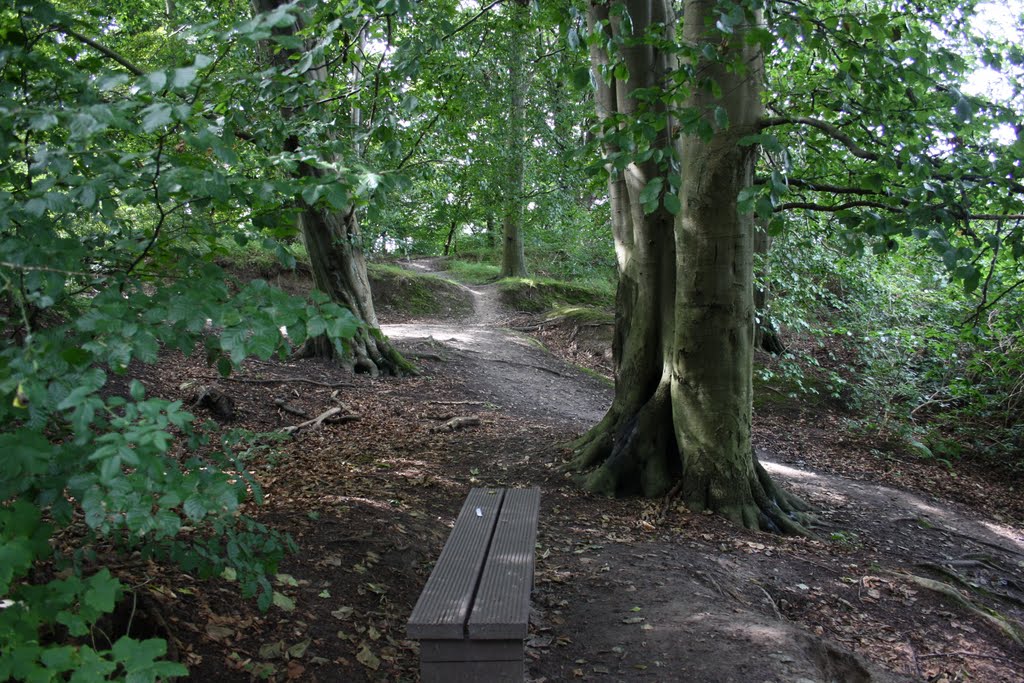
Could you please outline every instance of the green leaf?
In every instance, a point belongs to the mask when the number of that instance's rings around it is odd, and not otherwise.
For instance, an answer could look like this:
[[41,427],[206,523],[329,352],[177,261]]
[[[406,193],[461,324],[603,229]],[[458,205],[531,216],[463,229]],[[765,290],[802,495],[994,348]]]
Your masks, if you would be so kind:
[[591,78],[591,71],[589,67],[579,67],[572,72],[572,81],[577,88],[590,88],[592,83]]
[[663,200],[665,209],[672,215],[678,215],[681,210],[681,203],[677,195],[673,193],[665,193]]
[[272,604],[286,611],[293,611],[296,607],[294,600],[283,594],[277,591],[273,591],[272,598]]
[[175,69],[172,83],[172,87],[176,89],[183,89],[189,87],[193,82],[197,75],[197,69],[194,67],[185,67],[181,68]]
[[147,75],[143,79],[144,85],[149,92],[155,93],[161,91],[165,86],[167,82],[167,73],[162,71],[157,71]]
[[727,111],[722,106],[716,106],[713,111],[713,115],[716,126],[721,130],[726,130],[729,126],[729,116]]
[[661,192],[664,182],[663,177],[657,176],[648,181],[647,183],[640,193],[639,200],[643,205],[651,202],[657,200]]
[[143,129],[147,132],[152,132],[161,127],[165,126],[171,122],[172,109],[169,104],[161,103],[155,103],[142,110],[143,114]]

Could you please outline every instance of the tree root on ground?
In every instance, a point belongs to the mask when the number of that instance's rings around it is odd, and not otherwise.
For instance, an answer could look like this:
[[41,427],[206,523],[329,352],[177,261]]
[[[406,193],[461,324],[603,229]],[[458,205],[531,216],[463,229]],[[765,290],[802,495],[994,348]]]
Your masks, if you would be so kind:
[[993,625],[1003,632],[1019,645],[1024,646],[1024,639],[1021,628],[1006,618],[980,607],[954,587],[946,583],[907,573],[896,574],[922,587],[949,597],[973,614],[979,617]]
[[610,496],[640,494],[651,499],[664,496],[662,514],[664,518],[673,500],[679,499],[694,512],[710,509],[749,529],[804,536],[811,535],[808,527],[815,522],[806,503],[798,497],[779,488],[751,451],[753,471],[745,485],[740,479],[735,482],[734,492],[727,482],[724,489],[720,483],[687,478],[674,433],[664,425],[672,423],[667,385],[663,384],[639,410],[631,413],[613,406],[599,424],[569,445],[575,455],[563,465],[562,470],[579,473],[578,484],[591,492]]

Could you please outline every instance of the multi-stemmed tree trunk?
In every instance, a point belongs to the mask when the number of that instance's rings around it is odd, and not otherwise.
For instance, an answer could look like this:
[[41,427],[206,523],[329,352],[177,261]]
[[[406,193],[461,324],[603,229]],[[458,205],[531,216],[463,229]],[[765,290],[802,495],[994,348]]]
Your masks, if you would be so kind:
[[[649,29],[668,31],[674,24],[671,0],[624,0],[630,23],[605,3],[592,3],[588,14],[591,31],[604,31],[608,40],[592,41],[591,55],[598,85],[597,110],[603,120],[636,120],[639,112],[648,121],[663,117],[662,133],[651,146],[678,153],[681,165],[680,209],[675,217],[663,206],[645,214],[640,195],[652,180],[669,172],[651,161],[630,163],[610,179],[609,188],[620,279],[616,305],[615,355],[617,378],[614,402],[604,419],[574,445],[578,452],[570,467],[588,472],[582,480],[588,489],[608,494],[637,493],[657,497],[675,488],[691,511],[712,510],[750,528],[800,532],[798,501],[777,488],[755,458],[751,440],[753,321],[753,216],[739,211],[738,192],[752,183],[756,149],[738,144],[741,138],[756,131],[761,112],[762,59],[758,47],[745,45],[745,26],[736,26],[730,37],[714,28],[716,0],[687,0],[683,20],[684,41],[698,56],[704,44],[718,57],[688,65],[704,82],[692,82],[684,110],[701,112],[710,121],[719,106],[729,121],[704,137],[687,129],[677,145],[669,136],[673,126],[668,105],[642,96],[664,86],[678,66],[672,53],[643,38]],[[605,78],[606,65],[617,58],[628,68],[628,79]],[[604,44],[619,44],[619,55],[607,55]],[[621,150],[606,144],[609,156]]]
[[[396,374],[412,371],[412,367],[390,344],[381,332],[373,304],[357,215],[354,206],[338,212],[321,205],[311,205],[299,198],[298,224],[310,261],[315,287],[329,296],[332,301],[348,309],[362,324],[355,337],[345,343],[345,353],[338,361],[358,372]],[[336,357],[334,342],[325,335],[309,339],[299,352],[300,357]],[[301,161],[295,174],[300,177],[330,179],[326,170]],[[293,50],[283,49],[274,54],[271,48],[268,53],[276,65],[283,67],[293,65]],[[283,0],[251,0],[256,13],[272,11],[287,3]],[[322,80],[325,76],[321,68],[306,70],[305,78],[314,81]],[[286,144],[290,151],[297,151],[302,144],[297,135],[289,138]],[[292,36],[302,28],[300,19],[292,27],[278,30]],[[284,111],[284,117],[289,119],[291,111]]]
[[[525,277],[527,273],[524,251],[523,229],[524,165],[526,151],[524,145],[526,91],[528,82],[522,45],[511,44],[507,46],[509,82],[509,98],[508,126],[503,141],[504,148],[502,158],[506,161],[505,178],[502,187],[502,234],[503,238],[500,277]],[[511,6],[513,30],[511,36],[512,42],[522,38],[527,25],[529,8],[526,2],[515,0]]]

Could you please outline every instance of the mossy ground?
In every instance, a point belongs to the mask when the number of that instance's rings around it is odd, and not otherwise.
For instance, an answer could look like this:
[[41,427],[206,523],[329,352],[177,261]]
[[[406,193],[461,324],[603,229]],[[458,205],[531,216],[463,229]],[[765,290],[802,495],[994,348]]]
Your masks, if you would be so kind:
[[429,317],[433,316],[464,317],[473,313],[473,303],[469,294],[459,286],[436,276],[413,272],[394,265],[374,263],[367,266],[376,308],[389,313],[393,317]]

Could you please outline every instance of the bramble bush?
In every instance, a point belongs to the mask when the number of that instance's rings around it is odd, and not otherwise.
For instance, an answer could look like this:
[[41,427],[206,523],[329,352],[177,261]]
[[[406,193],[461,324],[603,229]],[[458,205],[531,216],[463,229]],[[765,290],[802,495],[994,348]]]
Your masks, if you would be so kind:
[[23,0],[0,10],[0,438],[0,680],[149,681],[186,673],[181,664],[165,661],[166,642],[112,633],[97,638],[97,624],[131,590],[104,566],[114,553],[171,562],[202,578],[231,571],[246,595],[269,607],[273,592],[266,578],[292,542],[239,512],[243,503],[262,499],[258,483],[246,471],[245,455],[254,437],[234,433],[216,440],[180,402],[149,396],[142,382],[118,380],[128,391],[111,389],[111,376],[126,375],[135,363],[155,363],[164,349],[201,354],[224,375],[248,357],[284,356],[308,337],[327,333],[339,345],[358,329],[353,315],[316,292],[307,300],[292,297],[262,282],[236,283],[214,264],[218,243],[279,238],[292,235],[294,199],[345,203],[349,186],[341,179],[326,191],[288,179],[295,157],[282,151],[288,124],[276,115],[282,100],[295,100],[295,81],[286,70],[253,71],[251,60],[275,27],[292,24],[291,7],[229,27],[206,25],[182,38],[187,53],[174,67],[142,69],[78,33],[79,22],[48,3]]

